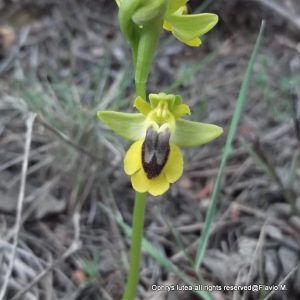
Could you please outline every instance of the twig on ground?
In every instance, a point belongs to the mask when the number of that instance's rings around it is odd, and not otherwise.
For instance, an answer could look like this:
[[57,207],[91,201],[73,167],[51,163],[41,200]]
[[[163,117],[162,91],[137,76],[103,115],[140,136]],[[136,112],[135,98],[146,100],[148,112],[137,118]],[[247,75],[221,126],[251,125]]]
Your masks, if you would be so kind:
[[37,119],[42,125],[53,133],[59,138],[63,141],[71,146],[75,149],[95,160],[103,162],[101,161],[105,160],[101,157],[97,156],[78,145],[76,144],[72,141],[68,137],[58,130],[46,122],[42,117],[38,115],[37,118]]
[[289,22],[296,26],[299,30],[300,28],[300,17],[293,13],[289,11],[283,6],[276,3],[272,0],[273,1],[267,0],[251,0],[257,2],[269,8],[275,12],[280,15],[284,18]]
[[[300,264],[299,264],[293,268],[276,286],[280,288],[297,270],[300,266]],[[269,299],[276,293],[277,289],[275,291],[275,289],[267,295],[264,299],[265,300]]]
[[[256,258],[259,254],[260,260],[260,269],[262,269],[263,269],[264,263],[264,258],[263,254],[264,250],[264,244],[266,237],[266,230],[268,222],[267,218],[264,224],[263,224],[259,238],[257,242],[255,250],[252,258],[250,267],[248,272],[246,281],[246,285],[249,285],[251,282],[251,278],[253,275],[256,263],[257,262]],[[242,296],[242,300],[244,300],[248,299],[250,295],[250,291],[245,291]],[[261,270],[261,274],[263,277],[263,271]],[[265,282],[264,279],[263,282]]]
[[252,155],[254,159],[256,159],[260,165],[260,166],[265,172],[277,185],[280,189],[282,195],[284,199],[291,207],[295,214],[300,215],[300,213],[295,204],[295,202],[293,198],[292,191],[288,190],[283,183],[281,179],[278,175],[275,167],[269,158],[261,145],[260,140],[258,139],[257,138],[252,148],[253,153]]
[[68,249],[57,259],[50,265],[47,267],[30,282],[24,289],[20,291],[12,298],[9,300],[17,300],[22,299],[22,296],[27,292],[42,279],[55,267],[80,249],[82,245],[80,239],[80,222],[79,224],[80,218],[80,216],[77,212],[74,216],[73,220],[74,226],[74,239],[72,243]]
[[[53,272],[49,272],[45,281],[46,281],[45,288],[45,296],[46,300],[51,300],[53,299],[53,295],[55,291],[53,288]],[[53,264],[53,258],[51,253],[49,252],[48,254],[50,265]]]
[[8,284],[13,268],[15,258],[16,254],[16,250],[18,242],[19,233],[21,222],[21,218],[23,206],[25,190],[26,181],[26,177],[28,165],[28,160],[29,156],[33,125],[36,114],[30,113],[27,119],[27,128],[25,145],[24,152],[24,157],[22,166],[22,170],[21,174],[22,174],[18,199],[16,218],[15,226],[14,231],[15,232],[11,257],[9,263],[8,269],[5,275],[5,279],[1,288],[0,297],[1,300],[4,298]]

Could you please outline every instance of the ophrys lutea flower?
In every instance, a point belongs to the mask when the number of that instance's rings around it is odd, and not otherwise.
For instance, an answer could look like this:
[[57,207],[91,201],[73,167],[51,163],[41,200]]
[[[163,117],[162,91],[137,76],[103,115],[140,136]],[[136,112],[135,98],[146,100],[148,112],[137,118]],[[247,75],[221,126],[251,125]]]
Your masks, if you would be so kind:
[[170,185],[179,179],[183,172],[183,158],[179,147],[195,147],[206,143],[218,137],[222,133],[223,129],[215,125],[196,122],[180,119],[183,115],[190,114],[190,109],[186,104],[182,104],[182,100],[180,96],[161,93],[149,95],[150,104],[140,97],[135,98],[134,106],[141,112],[132,114],[110,111],[98,112],[98,117],[109,127],[124,138],[135,141],[131,146],[127,152],[124,159],[124,167],[125,173],[131,176],[131,182],[134,189],[139,192],[148,192],[155,196],[163,194],[169,189]]
[[175,37],[180,41],[185,43],[190,46],[198,46],[202,43],[199,37],[203,35],[213,28],[217,24],[218,20],[218,16],[214,14],[207,13],[197,14],[190,14],[187,5],[188,0],[171,0],[169,7],[165,16],[164,21],[163,28],[167,30],[172,32]]
[[[120,15],[124,14],[132,20],[142,30],[142,25],[149,23],[157,22],[160,17],[163,19],[163,28],[168,31],[171,31],[174,36],[180,41],[185,43],[190,46],[198,46],[202,43],[199,37],[203,35],[213,28],[218,23],[218,15],[209,13],[191,14],[186,3],[190,0],[116,0],[117,5],[120,7]],[[130,29],[127,23],[128,29],[123,28],[124,33],[125,32]]]

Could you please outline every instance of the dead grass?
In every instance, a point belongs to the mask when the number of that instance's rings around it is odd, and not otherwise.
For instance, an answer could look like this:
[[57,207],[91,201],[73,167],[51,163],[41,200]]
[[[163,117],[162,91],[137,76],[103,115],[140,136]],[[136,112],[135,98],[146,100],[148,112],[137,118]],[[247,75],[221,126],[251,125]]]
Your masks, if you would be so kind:
[[[98,202],[104,203],[130,224],[132,216],[133,192],[121,166],[128,143],[112,134],[96,118],[96,111],[104,109],[132,110],[133,87],[128,48],[118,30],[115,5],[108,1],[26,1],[21,4],[9,3],[0,15],[4,23],[14,29],[15,40],[1,50],[0,71],[0,254],[0,283],[5,276],[13,245],[12,235],[7,234],[14,224],[20,183],[26,132],[25,120],[29,111],[37,114],[33,129],[20,231],[12,273],[8,282],[6,299],[120,299],[124,286],[128,265],[128,239],[100,208]],[[259,283],[274,284],[284,281],[289,291],[277,292],[272,299],[299,299],[300,271],[292,268],[298,265],[300,218],[287,200],[285,192],[298,210],[300,207],[299,138],[299,75],[300,55],[297,43],[299,39],[289,22],[280,19],[275,11],[264,9],[263,13],[268,19],[268,28],[255,67],[250,90],[231,156],[225,171],[222,191],[208,249],[201,270],[207,282],[214,285]],[[169,84],[184,78],[173,92],[182,94],[185,101],[192,107],[193,118],[222,126],[225,133],[221,138],[201,148],[185,151],[186,164],[183,178],[171,188],[166,197],[149,197],[146,216],[145,235],[158,250],[165,254],[192,279],[194,275],[183,254],[163,220],[157,212],[157,207],[173,226],[191,256],[195,255],[195,247],[203,226],[213,184],[218,171],[222,150],[240,86],[258,29],[259,8],[255,2],[247,2],[238,19],[232,20],[230,15],[238,1],[226,5],[226,9],[216,0],[210,9],[219,13],[221,21],[217,29],[207,36],[201,49],[189,49],[170,39],[160,47],[156,64],[151,72],[149,85],[154,92],[164,90]],[[151,293],[151,284],[180,284],[179,280],[167,272],[151,258],[143,255],[138,299],[195,299],[190,292]],[[222,292],[213,293],[215,299],[258,299],[263,293]],[[273,180],[241,142],[245,141],[256,155],[267,164],[278,180]],[[220,50],[191,77],[186,74],[216,48]],[[297,9],[297,1],[290,1]],[[276,31],[280,24],[282,31]]]

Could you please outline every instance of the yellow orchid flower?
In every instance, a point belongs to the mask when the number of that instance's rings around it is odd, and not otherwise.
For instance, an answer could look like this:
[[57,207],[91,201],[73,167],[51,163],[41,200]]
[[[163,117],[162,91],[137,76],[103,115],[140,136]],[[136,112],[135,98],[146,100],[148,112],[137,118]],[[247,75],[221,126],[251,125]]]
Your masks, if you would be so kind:
[[218,21],[218,16],[214,14],[205,13],[192,15],[188,13],[188,8],[186,3],[190,0],[171,0],[169,7],[167,11],[163,25],[164,29],[172,32],[175,37],[180,41],[186,43],[187,45],[197,47],[202,43],[199,37],[206,33],[216,25]]
[[194,147],[208,142],[216,138],[223,132],[222,128],[215,125],[196,122],[180,119],[183,115],[190,114],[190,109],[186,104],[182,104],[182,98],[177,95],[160,93],[149,95],[150,104],[140,97],[135,98],[134,106],[141,112],[132,114],[109,111],[98,112],[98,117],[109,127],[117,133],[125,138],[135,141],[131,146],[127,152],[124,159],[124,167],[125,173],[131,176],[131,182],[135,190],[141,193],[148,192],[154,196],[160,195],[164,193],[169,189],[170,185],[179,179],[183,172],[183,158],[178,146],[187,147]]
[[[215,14],[206,13],[191,15],[189,12],[187,5],[188,0],[138,0],[134,1],[116,0],[117,5],[121,7],[123,2],[126,2],[126,9],[123,10],[122,14],[126,14],[126,20],[130,17],[137,26],[142,26],[148,22],[155,22],[155,18],[161,15],[162,19],[164,17],[163,28],[168,31],[171,31],[174,36],[180,41],[186,43],[187,45],[196,47],[201,45],[201,41],[199,37],[203,35],[213,28],[218,23],[218,16]],[[132,35],[132,30],[126,27],[132,27],[125,23],[126,25],[123,31],[128,38],[130,36],[129,31]],[[165,4],[168,4],[170,2],[166,11]]]

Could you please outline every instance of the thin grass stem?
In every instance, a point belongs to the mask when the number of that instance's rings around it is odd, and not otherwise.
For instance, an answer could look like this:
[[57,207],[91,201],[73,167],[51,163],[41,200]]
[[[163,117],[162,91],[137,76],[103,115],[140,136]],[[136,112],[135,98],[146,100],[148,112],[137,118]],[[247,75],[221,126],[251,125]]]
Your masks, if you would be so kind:
[[202,263],[204,256],[208,243],[212,224],[213,220],[219,197],[220,188],[224,170],[228,158],[232,151],[232,143],[236,132],[237,126],[241,116],[242,110],[244,105],[252,71],[264,30],[265,26],[265,22],[263,21],[253,50],[251,56],[243,82],[241,87],[236,106],[230,126],[225,146],[223,152],[221,163],[216,182],[213,192],[211,202],[207,214],[206,219],[199,243],[196,256],[194,268],[197,271]]

